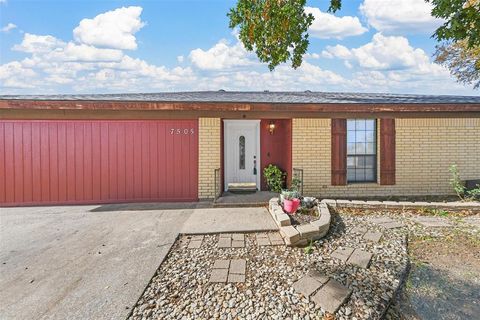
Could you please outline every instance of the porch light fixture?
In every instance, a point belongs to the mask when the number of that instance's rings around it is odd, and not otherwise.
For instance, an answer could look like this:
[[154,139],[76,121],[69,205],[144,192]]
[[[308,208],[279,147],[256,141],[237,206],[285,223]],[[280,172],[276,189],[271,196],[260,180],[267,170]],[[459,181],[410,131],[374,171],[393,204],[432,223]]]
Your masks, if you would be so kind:
[[273,135],[275,130],[275,128],[276,126],[274,121],[270,121],[268,128],[269,131],[271,135]]

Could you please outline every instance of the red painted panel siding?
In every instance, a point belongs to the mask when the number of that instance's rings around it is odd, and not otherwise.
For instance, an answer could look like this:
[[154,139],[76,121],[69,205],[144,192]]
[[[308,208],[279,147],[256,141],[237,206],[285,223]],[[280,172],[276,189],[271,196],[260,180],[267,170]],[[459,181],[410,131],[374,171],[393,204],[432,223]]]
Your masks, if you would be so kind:
[[[262,190],[268,190],[263,175],[263,169],[270,164],[276,165],[283,171],[287,172],[287,181],[291,181],[292,167],[292,160],[291,143],[292,139],[291,130],[291,119],[262,119],[260,125],[261,167],[261,186]],[[275,130],[273,134],[270,134],[269,129],[269,125],[272,120],[275,124]]]
[[104,121],[79,121],[8,120],[0,122],[0,206],[19,205],[107,203],[145,201],[194,201],[198,199],[198,120]]

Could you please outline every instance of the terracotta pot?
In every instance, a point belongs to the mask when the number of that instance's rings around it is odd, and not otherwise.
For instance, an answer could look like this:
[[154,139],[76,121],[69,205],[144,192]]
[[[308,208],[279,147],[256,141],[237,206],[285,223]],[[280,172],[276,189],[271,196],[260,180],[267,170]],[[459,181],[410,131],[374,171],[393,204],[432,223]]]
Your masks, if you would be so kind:
[[295,198],[290,200],[284,199],[284,203],[283,206],[285,211],[290,214],[294,214],[297,210],[300,204],[300,200]]

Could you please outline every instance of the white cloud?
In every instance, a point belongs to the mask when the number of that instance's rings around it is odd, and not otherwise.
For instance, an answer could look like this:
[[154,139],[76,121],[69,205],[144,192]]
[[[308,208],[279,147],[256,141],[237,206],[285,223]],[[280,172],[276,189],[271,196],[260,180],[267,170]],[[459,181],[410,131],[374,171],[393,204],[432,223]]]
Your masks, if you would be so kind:
[[408,32],[415,33],[431,33],[442,24],[442,20],[435,18],[431,16],[432,5],[424,0],[365,0],[360,6],[360,10],[367,19],[369,24],[377,30],[389,34],[393,33],[404,34]]
[[0,65],[0,74],[1,86],[8,88],[20,88],[27,89],[35,87],[30,80],[36,76],[36,73],[31,69],[22,65],[19,61],[13,61],[5,64]]
[[334,46],[328,46],[325,48],[327,49],[322,51],[322,56],[326,58],[331,58],[335,57],[343,59],[349,59],[352,55],[352,54],[348,48],[342,45],[336,45]]
[[[228,90],[266,90],[359,91],[382,92],[436,93],[473,94],[473,90],[456,83],[445,69],[431,62],[428,56],[423,50],[412,47],[406,38],[376,34],[369,43],[353,49],[342,45],[328,46],[322,53],[306,53],[304,63],[294,71],[289,64],[282,64],[271,73],[265,65],[259,63],[255,55],[246,51],[238,38],[231,43],[221,40],[210,48],[193,50],[187,55],[177,56],[178,65],[171,67],[152,64],[145,60],[127,55],[124,50],[116,47],[92,44],[68,39],[62,40],[50,35],[38,35],[26,33],[21,42],[12,48],[28,54],[27,58],[0,65],[0,88],[3,93],[82,93],[175,91],[184,90],[217,90],[221,88]],[[319,65],[324,62],[328,65],[343,66],[347,68],[338,72]],[[336,58],[341,61],[314,60],[320,57]]]
[[126,49],[133,50],[137,48],[136,38],[134,34],[142,28],[145,24],[141,20],[140,16],[142,12],[142,8],[137,6],[125,7],[97,15],[94,19],[83,19],[78,26],[73,31],[74,38],[77,42],[100,47],[118,49]]
[[64,46],[65,44],[64,42],[50,35],[38,35],[27,33],[25,33],[22,43],[14,46],[13,50],[25,52],[30,53],[36,53],[49,52],[54,49],[58,47]]
[[315,19],[309,29],[309,34],[313,37],[324,39],[334,38],[338,39],[342,39],[346,37],[360,35],[366,32],[366,28],[362,26],[358,18],[350,16],[338,17],[328,13],[322,12],[320,9],[311,7],[306,7],[304,12],[313,14]]
[[472,94],[473,90],[456,83],[445,68],[432,62],[427,54],[422,49],[412,47],[407,38],[399,36],[386,36],[378,33],[373,36],[371,42],[357,48],[349,48],[339,45],[327,47],[322,53],[322,57],[341,59],[351,75],[348,80],[350,90],[358,91],[385,92],[425,93],[438,94]]
[[372,41],[358,48],[349,49],[341,45],[337,45],[333,47],[329,46],[324,52],[323,56],[328,56],[356,62],[359,66],[366,69],[383,70],[389,70],[415,68],[422,68],[426,66],[431,69],[434,65],[430,62],[428,55],[421,49],[410,46],[407,38],[400,36],[385,36],[380,33],[373,35]]
[[199,48],[191,51],[189,57],[191,62],[200,69],[207,70],[220,70],[235,67],[251,65],[253,62],[249,57],[248,53],[240,42],[237,42],[234,46],[229,46],[227,40],[222,40],[206,51]]
[[83,62],[106,61],[119,61],[123,58],[123,54],[122,50],[97,48],[95,47],[83,44],[78,45],[70,42],[61,48],[58,48],[47,55],[46,54],[46,58],[53,60],[62,61],[79,61]]
[[2,32],[6,33],[18,27],[16,25],[12,23],[8,23],[8,24],[0,29],[0,32]]

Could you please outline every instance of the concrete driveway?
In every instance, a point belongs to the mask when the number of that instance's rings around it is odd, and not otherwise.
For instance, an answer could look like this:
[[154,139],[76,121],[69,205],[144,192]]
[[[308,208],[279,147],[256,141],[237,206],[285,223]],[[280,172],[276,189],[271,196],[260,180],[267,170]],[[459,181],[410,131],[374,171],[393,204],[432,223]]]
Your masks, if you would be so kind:
[[275,225],[264,208],[199,209],[196,204],[147,205],[127,205],[9,208],[0,208],[0,313],[2,319],[122,319],[127,316],[167,253],[179,233],[269,230],[276,229]]

